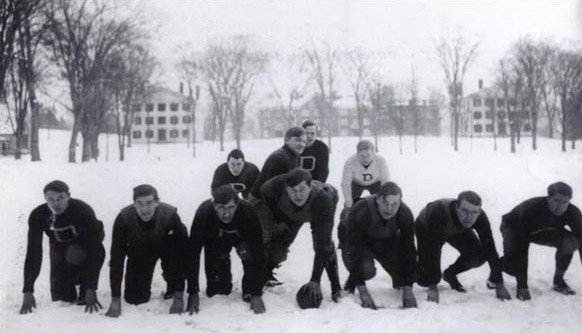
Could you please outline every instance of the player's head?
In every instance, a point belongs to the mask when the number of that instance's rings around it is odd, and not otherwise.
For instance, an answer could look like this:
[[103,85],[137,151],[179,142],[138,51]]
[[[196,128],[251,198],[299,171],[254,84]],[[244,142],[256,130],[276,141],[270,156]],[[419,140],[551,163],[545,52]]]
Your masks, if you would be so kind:
[[568,207],[570,201],[572,197],[573,191],[571,187],[565,183],[560,181],[550,184],[547,189],[548,196],[547,199],[548,203],[548,207],[552,214],[556,216],[560,216],[565,213]]
[[69,201],[70,197],[69,187],[65,182],[58,180],[54,180],[45,185],[43,191],[47,204],[49,208],[54,214],[58,215],[64,212],[68,206]]
[[468,228],[472,227],[481,213],[481,209],[482,201],[481,197],[476,193],[472,191],[464,191],[458,194],[456,205],[456,210],[457,216],[459,220],[462,225]]
[[306,203],[309,197],[311,191],[312,175],[307,171],[299,168],[295,168],[290,171],[285,175],[286,191],[289,198],[296,206],[301,207]]
[[159,199],[157,189],[151,185],[147,184],[143,184],[137,186],[133,188],[133,196],[134,206],[140,219],[145,222],[150,221],[154,216],[156,212],[159,205]]
[[396,215],[401,205],[402,193],[401,189],[396,183],[388,181],[382,184],[380,189],[376,195],[376,201],[379,213],[385,219],[390,219]]
[[357,143],[357,153],[359,161],[364,165],[369,165],[372,161],[374,154],[374,146],[372,142],[368,140],[362,140]]
[[306,137],[305,130],[301,127],[292,127],[286,131],[285,136],[285,145],[299,156],[305,148],[306,144]]
[[312,145],[315,141],[317,136],[317,126],[315,122],[311,120],[307,120],[303,122],[302,126],[305,131],[306,137],[306,146],[308,147]]
[[229,185],[223,185],[216,188],[212,193],[212,202],[217,215],[222,222],[226,223],[230,223],[234,216],[240,200],[235,190]]
[[227,159],[227,163],[229,170],[233,176],[239,176],[242,171],[245,163],[244,156],[243,152],[239,149],[234,149],[228,154]]

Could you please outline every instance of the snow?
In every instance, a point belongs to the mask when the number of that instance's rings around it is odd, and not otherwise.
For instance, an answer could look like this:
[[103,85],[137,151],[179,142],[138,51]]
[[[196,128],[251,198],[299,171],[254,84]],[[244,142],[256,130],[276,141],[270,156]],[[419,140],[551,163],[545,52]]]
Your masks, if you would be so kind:
[[[42,186],[54,179],[62,179],[70,185],[72,196],[88,202],[104,222],[107,234],[103,244],[109,251],[112,223],[119,210],[131,202],[131,189],[141,183],[149,183],[157,187],[162,200],[176,206],[183,221],[189,228],[197,206],[208,197],[212,174],[216,166],[224,161],[234,142],[225,142],[225,152],[219,152],[219,143],[203,142],[196,145],[197,158],[192,158],[192,148],[185,145],[152,145],[148,151],[147,145],[137,145],[127,150],[127,162],[117,162],[116,136],[101,137],[102,161],[72,164],[66,162],[69,132],[41,131],[42,162],[17,161],[7,157],[0,158],[0,214],[3,231],[0,235],[0,291],[0,332],[71,332],[82,333],[105,332],[274,332],[420,332],[580,332],[582,328],[582,267],[577,253],[565,277],[578,295],[564,296],[550,290],[554,266],[554,250],[535,245],[530,248],[530,285],[533,301],[498,301],[484,285],[490,271],[487,264],[458,276],[469,292],[464,295],[453,291],[444,283],[439,284],[441,301],[439,305],[427,302],[424,288],[414,285],[419,308],[402,310],[400,291],[392,290],[389,276],[377,265],[378,275],[367,285],[380,309],[376,311],[360,308],[358,295],[345,295],[338,305],[331,301],[329,283],[325,274],[321,281],[325,299],[320,309],[300,310],[295,302],[295,294],[298,288],[309,279],[313,255],[309,228],[305,225],[291,249],[290,257],[277,272],[284,285],[264,291],[267,314],[255,315],[241,299],[240,286],[242,271],[238,258],[233,252],[233,271],[235,289],[231,295],[208,298],[201,293],[201,313],[193,315],[168,315],[171,301],[161,298],[165,285],[158,267],[155,273],[151,301],[138,307],[123,303],[122,317],[114,319],[103,316],[110,303],[109,270],[106,263],[101,271],[98,297],[105,308],[96,315],[85,314],[82,307],[60,302],[50,302],[48,244],[45,238],[42,271],[35,284],[37,307],[32,314],[20,315],[23,264],[26,247],[27,218],[31,210],[43,201]],[[392,178],[404,189],[403,199],[416,215],[427,202],[444,197],[454,197],[463,189],[473,189],[484,198],[483,208],[491,220],[498,250],[501,251],[500,220],[502,215],[525,199],[544,195],[548,184],[562,179],[574,188],[573,203],[582,208],[582,149],[561,153],[559,140],[540,139],[538,151],[531,150],[531,138],[523,138],[516,154],[509,154],[508,139],[499,140],[499,150],[494,152],[492,139],[460,139],[460,152],[453,152],[447,137],[419,137],[419,153],[413,153],[413,138],[404,137],[404,154],[399,154],[397,137],[380,138],[380,153],[387,158]],[[339,188],[343,163],[355,150],[356,138],[333,138],[329,182]],[[282,139],[242,141],[246,158],[260,167],[269,153],[282,144]],[[457,252],[445,244],[442,262],[443,268],[454,262]],[[511,294],[515,295],[515,279],[505,275],[506,284]],[[339,262],[342,284],[347,276],[345,267]],[[205,279],[201,272],[201,286],[205,288]]]

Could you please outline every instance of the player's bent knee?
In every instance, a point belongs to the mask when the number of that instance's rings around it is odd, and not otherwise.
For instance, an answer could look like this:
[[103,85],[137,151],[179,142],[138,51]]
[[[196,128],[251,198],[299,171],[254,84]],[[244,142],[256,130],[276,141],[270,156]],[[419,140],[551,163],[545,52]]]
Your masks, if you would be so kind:
[[562,242],[561,247],[562,251],[566,254],[571,254],[575,252],[580,246],[580,244],[576,237],[572,235],[567,235]]

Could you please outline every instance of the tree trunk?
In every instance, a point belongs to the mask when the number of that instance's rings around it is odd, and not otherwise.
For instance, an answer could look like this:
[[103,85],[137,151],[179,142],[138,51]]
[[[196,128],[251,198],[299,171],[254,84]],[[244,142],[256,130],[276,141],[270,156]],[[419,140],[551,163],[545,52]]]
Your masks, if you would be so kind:
[[76,149],[79,130],[78,118],[75,118],[69,144],[69,148],[68,161],[70,163],[76,163]]
[[39,131],[38,116],[39,112],[38,107],[38,103],[35,102],[35,99],[32,99],[31,108],[31,115],[30,122],[31,120],[30,129],[30,146],[31,160],[32,162],[41,161],[39,143]]
[[537,109],[536,111],[534,106],[534,110],[532,113],[532,149],[535,150],[537,149]]
[[566,152],[567,130],[567,119],[566,121],[567,116],[567,112],[565,109],[565,96],[562,96],[561,100],[562,118],[562,125],[561,148],[563,152]]

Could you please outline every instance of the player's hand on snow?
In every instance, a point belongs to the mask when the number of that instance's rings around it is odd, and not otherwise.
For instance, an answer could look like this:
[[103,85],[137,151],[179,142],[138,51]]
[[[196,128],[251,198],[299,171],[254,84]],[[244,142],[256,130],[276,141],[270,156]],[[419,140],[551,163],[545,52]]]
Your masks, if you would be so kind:
[[187,305],[187,310],[190,315],[191,315],[195,312],[198,313],[199,311],[199,306],[200,302],[198,293],[191,293],[188,298]]
[[358,285],[356,287],[358,291],[361,302],[361,306],[364,308],[369,308],[375,310],[377,309],[373,299],[365,285]]
[[511,297],[503,282],[500,282],[496,284],[495,290],[497,299],[502,300],[509,300],[512,298]]
[[438,289],[436,285],[432,285],[430,286],[429,286],[427,294],[427,301],[432,302],[439,303],[439,293]]
[[265,313],[266,309],[265,305],[261,296],[251,296],[250,302],[250,306],[254,313],[257,314]]
[[408,308],[417,307],[417,301],[414,294],[411,286],[405,286],[403,287],[402,288],[402,303],[404,308]]
[[103,308],[99,301],[97,297],[96,292],[94,289],[87,289],[85,293],[85,305],[86,303],[85,311],[90,313],[97,312],[101,309]]
[[314,305],[315,304],[319,304],[322,300],[323,298],[321,290],[319,283],[311,281],[304,285],[307,289],[308,294]]
[[185,311],[184,310],[183,292],[175,292],[173,296],[173,301],[169,311],[170,314],[180,314]]
[[20,314],[23,314],[32,313],[32,308],[36,308],[36,301],[34,296],[32,292],[24,292],[22,305],[20,310]]
[[518,288],[517,293],[517,299],[524,301],[526,301],[531,300],[531,296],[528,288]]
[[120,297],[113,297],[109,308],[105,315],[109,317],[112,317],[116,318],[120,316],[121,314],[121,301]]

